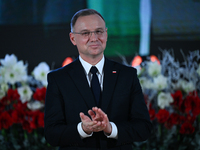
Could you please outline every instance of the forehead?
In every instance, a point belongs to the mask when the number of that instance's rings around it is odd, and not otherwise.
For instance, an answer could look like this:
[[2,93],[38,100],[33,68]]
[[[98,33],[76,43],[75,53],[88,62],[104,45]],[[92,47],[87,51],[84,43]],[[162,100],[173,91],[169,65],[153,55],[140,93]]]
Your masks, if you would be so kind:
[[82,16],[78,18],[74,26],[74,30],[78,31],[85,30],[94,30],[99,28],[103,28],[104,30],[105,26],[105,22],[104,21],[99,15],[95,14],[94,15]]

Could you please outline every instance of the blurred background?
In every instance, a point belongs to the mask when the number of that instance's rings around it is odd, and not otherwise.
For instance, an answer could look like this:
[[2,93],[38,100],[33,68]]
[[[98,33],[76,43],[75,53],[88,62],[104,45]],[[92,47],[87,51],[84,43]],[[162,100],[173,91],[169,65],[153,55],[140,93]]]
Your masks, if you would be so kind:
[[66,57],[72,57],[74,60],[78,55],[76,47],[72,45],[69,39],[70,25],[70,21],[74,13],[83,8],[90,8],[95,9],[101,13],[105,19],[108,30],[108,38],[107,47],[105,51],[105,55],[110,58],[120,62],[122,61],[120,57],[124,55],[129,63],[136,55],[140,55],[144,57],[152,55],[160,57],[162,53],[159,49],[173,49],[176,58],[181,61],[183,58],[180,49],[186,54],[190,51],[198,50],[200,46],[200,0],[123,0],[52,0],[0,0],[0,59],[4,58],[6,54],[14,54],[21,60],[28,62],[28,71],[30,72],[42,61],[47,62],[51,69],[55,69],[62,66],[62,64]]

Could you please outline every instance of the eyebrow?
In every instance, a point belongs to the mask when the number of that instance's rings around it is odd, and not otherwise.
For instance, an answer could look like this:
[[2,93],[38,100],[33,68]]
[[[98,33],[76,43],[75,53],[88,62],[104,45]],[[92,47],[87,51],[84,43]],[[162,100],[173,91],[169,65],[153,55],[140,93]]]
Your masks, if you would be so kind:
[[[100,30],[104,30],[104,28],[99,27],[101,28],[97,28],[93,31]],[[87,32],[91,30],[84,29],[79,32]]]

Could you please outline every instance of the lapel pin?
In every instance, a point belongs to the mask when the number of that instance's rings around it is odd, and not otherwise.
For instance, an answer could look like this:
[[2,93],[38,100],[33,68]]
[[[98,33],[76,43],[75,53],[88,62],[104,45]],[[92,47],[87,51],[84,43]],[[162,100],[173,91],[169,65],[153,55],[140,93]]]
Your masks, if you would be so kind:
[[116,71],[112,71],[112,73],[118,73]]

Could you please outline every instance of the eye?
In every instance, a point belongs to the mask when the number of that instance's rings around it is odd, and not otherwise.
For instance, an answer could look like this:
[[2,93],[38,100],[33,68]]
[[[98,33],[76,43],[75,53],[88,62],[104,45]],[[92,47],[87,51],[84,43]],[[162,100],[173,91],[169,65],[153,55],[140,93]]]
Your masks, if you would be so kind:
[[90,32],[82,32],[81,35],[84,36],[89,36],[90,34]]
[[98,35],[100,35],[105,31],[101,30],[97,30],[96,33]]

